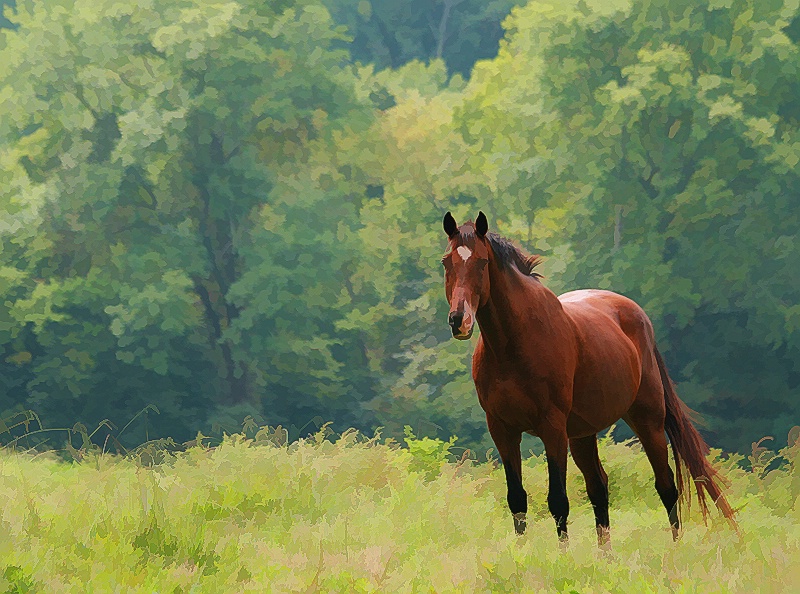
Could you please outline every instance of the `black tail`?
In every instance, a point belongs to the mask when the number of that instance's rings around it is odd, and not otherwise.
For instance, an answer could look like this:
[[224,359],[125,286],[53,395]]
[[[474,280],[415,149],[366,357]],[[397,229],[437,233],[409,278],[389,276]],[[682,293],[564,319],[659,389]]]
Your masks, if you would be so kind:
[[[705,521],[708,511],[706,492],[725,517],[735,525],[734,512],[722,493],[717,481],[721,480],[717,472],[711,467],[706,458],[710,449],[690,420],[691,411],[678,397],[659,351],[655,347],[655,354],[664,389],[666,408],[665,430],[670,440],[675,460],[679,495],[689,500],[687,489],[694,482]],[[689,477],[684,471],[688,470]]]

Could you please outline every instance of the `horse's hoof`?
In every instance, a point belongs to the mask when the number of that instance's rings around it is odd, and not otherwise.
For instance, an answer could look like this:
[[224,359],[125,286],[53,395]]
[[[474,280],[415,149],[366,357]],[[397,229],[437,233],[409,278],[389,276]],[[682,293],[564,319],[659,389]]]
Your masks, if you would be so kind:
[[610,532],[609,528],[605,527],[597,526],[598,546],[600,550],[607,552],[611,552],[611,545]]
[[569,539],[567,533],[562,533],[564,534],[559,535],[558,540],[559,538],[559,547],[562,552],[566,552],[569,548]]
[[526,512],[520,512],[513,515],[515,531],[517,535],[524,535],[526,528]]

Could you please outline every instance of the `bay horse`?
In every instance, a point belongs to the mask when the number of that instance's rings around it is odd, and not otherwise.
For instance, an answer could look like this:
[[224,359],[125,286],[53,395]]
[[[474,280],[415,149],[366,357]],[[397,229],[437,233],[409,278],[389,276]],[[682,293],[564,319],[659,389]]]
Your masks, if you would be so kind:
[[[548,508],[555,521],[559,540],[566,545],[569,504],[566,491],[567,449],[584,476],[589,500],[593,506],[599,546],[609,547],[608,478],[598,457],[597,433],[622,418],[636,434],[655,473],[655,488],[667,512],[674,540],[678,538],[680,526],[678,503],[693,479],[705,520],[707,512],[706,492],[735,527],[734,513],[718,486],[718,475],[705,458],[709,448],[688,417],[691,411],[678,397],[656,344],[652,323],[641,307],[622,295],[603,290],[577,290],[557,296],[542,284],[534,270],[542,257],[528,255],[507,240],[489,231],[484,213],[459,227],[449,211],[442,222],[450,242],[443,258],[446,297],[450,305],[449,324],[456,339],[470,339],[476,322],[481,330],[472,361],[472,373],[479,401],[486,414],[488,428],[504,466],[507,484],[507,499],[517,534],[523,534],[526,527],[527,495],[522,484],[520,443],[523,431],[539,437],[544,444],[548,474]],[[668,462],[667,432],[675,459],[677,482]]]

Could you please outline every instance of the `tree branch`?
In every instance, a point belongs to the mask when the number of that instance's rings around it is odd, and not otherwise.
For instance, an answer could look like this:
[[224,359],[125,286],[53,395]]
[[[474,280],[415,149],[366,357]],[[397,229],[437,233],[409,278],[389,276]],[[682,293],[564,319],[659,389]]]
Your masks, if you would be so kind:
[[83,86],[80,84],[76,84],[76,86],[74,94],[79,101],[93,116],[96,120],[100,118],[100,114],[93,109],[85,98],[83,90]]

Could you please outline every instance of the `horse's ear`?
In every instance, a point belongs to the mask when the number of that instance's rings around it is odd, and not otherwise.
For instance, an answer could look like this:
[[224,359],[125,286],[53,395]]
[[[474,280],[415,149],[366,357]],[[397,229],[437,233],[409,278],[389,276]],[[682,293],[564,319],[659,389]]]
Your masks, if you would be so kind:
[[484,237],[488,231],[488,222],[486,217],[482,211],[480,211],[475,224],[476,231],[479,237]]
[[455,220],[449,211],[445,215],[443,222],[444,229],[448,236],[452,238],[458,231],[458,226]]

